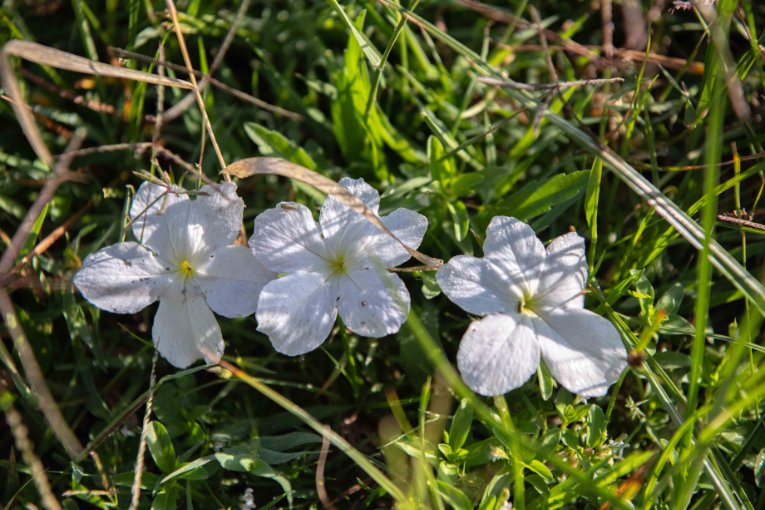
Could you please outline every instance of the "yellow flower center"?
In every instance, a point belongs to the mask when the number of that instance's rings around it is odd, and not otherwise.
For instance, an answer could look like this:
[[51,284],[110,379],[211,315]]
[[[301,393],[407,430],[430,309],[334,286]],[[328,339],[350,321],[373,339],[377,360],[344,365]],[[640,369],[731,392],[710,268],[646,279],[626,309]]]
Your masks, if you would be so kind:
[[330,267],[332,271],[332,275],[340,274],[344,274],[346,271],[346,266],[345,259],[344,255],[338,255],[337,257],[329,261]]
[[189,262],[186,258],[180,263],[179,268],[179,270],[181,274],[182,274],[184,278],[187,278],[193,275],[194,271]]
[[538,316],[534,309],[536,305],[532,296],[525,293],[524,294],[519,301],[518,306],[518,313],[533,317],[537,317]]

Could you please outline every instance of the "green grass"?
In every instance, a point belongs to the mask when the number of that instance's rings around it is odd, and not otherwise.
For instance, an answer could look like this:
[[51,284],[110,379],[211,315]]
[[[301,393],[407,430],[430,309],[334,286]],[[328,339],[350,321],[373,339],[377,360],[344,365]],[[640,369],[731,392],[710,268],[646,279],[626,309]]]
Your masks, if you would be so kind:
[[[486,227],[494,215],[512,215],[531,224],[544,241],[575,228],[586,239],[590,278],[587,306],[615,323],[634,361],[605,397],[584,401],[556,385],[544,369],[519,389],[494,399],[478,397],[462,384],[453,362],[459,341],[471,318],[441,295],[431,269],[402,274],[413,298],[410,318],[398,334],[382,339],[359,338],[339,323],[321,349],[294,359],[277,354],[251,318],[219,320],[227,342],[224,367],[177,370],[159,359],[153,386],[152,307],[132,316],[108,314],[89,305],[71,286],[71,278],[87,254],[129,237],[123,217],[142,176],[167,171],[175,181],[196,186],[195,164],[208,179],[221,180],[221,168],[196,101],[177,119],[155,126],[159,88],[132,80],[88,76],[17,60],[16,75],[52,155],[62,154],[81,128],[87,151],[68,165],[77,177],[62,184],[30,223],[29,234],[0,280],[9,298],[0,348],[0,404],[7,422],[0,437],[0,503],[5,507],[128,508],[147,401],[153,406],[145,430],[147,453],[141,472],[140,508],[239,508],[249,488],[258,508],[321,508],[325,499],[338,508],[501,508],[508,500],[516,508],[762,508],[765,503],[765,379],[762,330],[764,233],[719,220],[717,215],[746,208],[762,224],[763,150],[763,4],[720,0],[712,25],[698,10],[663,12],[649,24],[650,52],[616,52],[613,63],[604,58],[601,13],[588,2],[549,2],[539,6],[543,40],[527,1],[496,2],[484,11],[468,8],[469,2],[253,2],[243,15],[215,77],[227,87],[207,86],[201,97],[225,162],[259,156],[284,158],[333,179],[362,177],[383,193],[381,213],[408,206],[429,218],[429,230],[419,251],[438,259],[480,252]],[[164,16],[164,2],[7,3],[0,11],[0,41],[19,38],[128,68],[157,74],[159,49],[175,67],[160,66],[169,77],[188,79],[179,42]],[[0,102],[0,243],[5,250],[52,172],[28,142],[7,99]],[[207,71],[236,17],[239,3],[178,1],[179,19],[193,67]],[[238,180],[249,236],[255,215],[283,200],[296,200],[318,211],[324,195],[306,184],[271,175]],[[553,83],[548,59],[560,81],[621,77],[619,81],[555,89],[523,86]],[[626,37],[620,4],[613,4],[616,47]],[[164,109],[180,101],[189,91],[164,86]],[[502,88],[482,83],[481,78],[508,79],[520,85]],[[148,60],[123,57],[111,46],[142,53]],[[46,380],[51,403],[35,377],[34,361]],[[242,92],[295,115],[255,105]],[[50,427],[52,402],[58,405],[62,422]],[[156,139],[164,150],[130,147]]]

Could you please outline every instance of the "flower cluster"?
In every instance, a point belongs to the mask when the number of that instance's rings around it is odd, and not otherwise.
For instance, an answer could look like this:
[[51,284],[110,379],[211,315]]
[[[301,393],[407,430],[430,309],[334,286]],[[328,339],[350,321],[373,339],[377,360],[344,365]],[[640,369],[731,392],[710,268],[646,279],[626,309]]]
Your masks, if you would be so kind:
[[[317,349],[330,334],[339,314],[346,328],[362,336],[381,337],[398,332],[409,315],[410,297],[403,280],[390,271],[411,257],[401,243],[417,249],[428,227],[427,218],[408,209],[397,209],[380,220],[398,239],[392,238],[340,200],[327,196],[317,223],[306,206],[288,201],[257,215],[248,248],[235,243],[241,228],[244,205],[232,183],[203,187],[196,193],[182,188],[143,183],[131,204],[130,217],[135,240],[110,246],[88,256],[73,281],[85,298],[98,308],[117,313],[136,313],[159,299],[160,303],[151,333],[157,349],[171,364],[183,368],[200,359],[212,364],[219,361],[225,344],[213,312],[227,317],[256,316],[257,330],[267,335],[277,352],[295,356]],[[617,331],[609,321],[583,308],[587,272],[583,239],[572,232],[557,239],[545,248],[528,225],[511,217],[495,217],[487,229],[483,258],[456,256],[437,271],[436,278],[447,297],[467,312],[484,318],[472,323],[462,338],[456,361],[467,385],[482,395],[499,395],[520,386],[537,370],[541,359],[564,388],[584,396],[602,396],[626,366],[626,354]],[[379,193],[362,180],[344,179],[339,182],[377,215],[380,201]]]

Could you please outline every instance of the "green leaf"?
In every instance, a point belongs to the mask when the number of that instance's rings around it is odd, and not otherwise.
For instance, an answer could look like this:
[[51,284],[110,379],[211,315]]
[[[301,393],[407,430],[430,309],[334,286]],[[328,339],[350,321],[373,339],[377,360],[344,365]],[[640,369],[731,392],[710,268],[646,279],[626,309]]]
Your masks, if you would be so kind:
[[244,126],[245,131],[249,138],[258,145],[258,149],[263,156],[267,156],[278,157],[296,163],[312,170],[318,170],[317,164],[306,151],[277,131],[270,130],[263,126],[254,122],[246,122]]
[[382,57],[380,53],[366,36],[352,21],[341,5],[335,0],[330,0],[330,3],[334,9],[339,15],[348,28],[365,55],[370,64],[375,68],[379,66],[382,60]]
[[668,317],[677,313],[684,297],[685,293],[683,285],[678,282],[674,282],[666,292],[659,299],[656,304],[656,309],[663,310],[667,313]]
[[456,510],[472,510],[473,506],[469,498],[460,490],[454,486],[441,480],[435,481],[438,492],[442,497],[450,506]]
[[543,400],[547,402],[552,395],[554,387],[554,380],[547,367],[544,363],[540,363],[537,370],[538,382],[540,388],[540,392]]
[[507,502],[510,495],[509,488],[512,484],[512,476],[508,473],[502,473],[492,477],[490,481],[487,485],[483,493],[479,506],[479,510],[500,510]]
[[453,179],[447,191],[448,195],[454,197],[459,197],[471,194],[473,194],[479,185],[484,181],[486,177],[484,173],[472,172],[470,173],[464,173]]
[[[687,354],[671,351],[662,351],[660,352],[656,352],[653,356],[654,360],[663,368],[668,370],[681,368],[686,369],[691,367],[691,358]],[[692,329],[690,333],[691,335],[693,333]]]
[[168,474],[160,481],[161,485],[178,478],[193,480],[203,480],[208,478],[212,472],[209,468],[209,464],[216,461],[216,458],[212,455],[199,458],[184,464],[182,466]]
[[283,475],[279,474],[269,465],[251,452],[224,451],[216,453],[213,456],[224,469],[237,472],[246,472],[259,477],[268,478],[277,482],[282,488],[287,496],[288,501],[291,507],[293,494],[290,482]]
[[50,202],[44,206],[44,207],[40,214],[36,219],[30,232],[19,252],[19,256],[22,257],[30,252],[34,247],[36,243],[43,224],[47,216],[50,206]]
[[464,239],[468,232],[470,223],[467,210],[464,204],[460,201],[452,202],[447,202],[447,208],[452,218],[453,226],[453,233],[457,242],[460,242]]
[[424,297],[429,300],[434,298],[441,294],[441,289],[436,280],[435,275],[429,272],[423,272],[422,277],[422,285],[421,289]]
[[178,503],[179,493],[177,484],[173,483],[168,486],[162,488],[159,493],[155,496],[152,502],[152,510],[176,510],[178,507]]
[[599,201],[603,162],[600,158],[596,158],[589,173],[584,205],[585,209],[586,220],[590,231],[590,236],[593,243],[597,241],[598,235],[597,225]]
[[540,184],[537,180],[532,181],[516,192],[501,201],[503,205],[488,208],[480,215],[486,220],[492,216],[499,215],[512,216],[525,221],[549,211],[562,202],[573,199],[581,195],[585,190],[590,172],[586,171],[578,171],[568,174],[558,174]]
[[452,178],[457,171],[450,158],[444,158],[445,152],[442,144],[436,136],[430,135],[427,141],[427,152],[430,165],[430,169],[433,180],[440,182],[442,187],[446,188],[448,180]]
[[637,295],[641,310],[641,314],[645,317],[651,317],[653,309],[652,308],[654,300],[654,289],[650,281],[646,278],[644,274],[642,274],[637,280],[635,284]]
[[754,472],[755,484],[760,488],[762,487],[765,480],[765,448],[758,453],[755,459],[754,466]]
[[165,426],[161,422],[153,421],[148,424],[147,437],[147,445],[157,467],[164,473],[169,473],[174,470],[176,461],[176,456],[172,442]]
[[588,425],[586,437],[586,443],[589,448],[598,448],[603,443],[606,438],[606,421],[605,416],[601,408],[596,405],[591,405],[588,412]]
[[525,463],[526,467],[540,476],[548,483],[552,483],[554,481],[554,477],[552,473],[548,467],[543,463],[536,459],[532,459],[529,463]]
[[468,399],[463,399],[460,404],[452,420],[449,432],[449,444],[454,452],[459,449],[464,445],[470,431],[473,418],[473,409]]

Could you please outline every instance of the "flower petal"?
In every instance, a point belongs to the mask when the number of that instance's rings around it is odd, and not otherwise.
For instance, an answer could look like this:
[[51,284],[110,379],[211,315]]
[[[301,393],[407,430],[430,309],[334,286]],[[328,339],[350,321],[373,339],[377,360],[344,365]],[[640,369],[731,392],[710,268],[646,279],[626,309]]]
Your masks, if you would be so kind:
[[148,238],[144,237],[143,244],[154,251],[171,265],[172,269],[177,270],[182,261],[187,261],[194,267],[204,261],[213,250],[205,241],[208,230],[203,217],[202,207],[196,200],[179,202],[168,208],[162,216],[158,216],[152,232]]
[[439,285],[448,298],[467,312],[482,316],[497,313],[511,313],[517,311],[519,300],[502,288],[503,280],[497,273],[496,267],[488,263],[483,259],[470,256],[461,255],[453,257],[436,272],[436,279]]
[[[332,196],[328,195],[321,209],[319,221],[323,235],[329,246],[348,246],[352,242],[364,236],[364,232],[374,232],[379,230],[360,214]],[[379,193],[362,179],[343,178],[338,183],[357,197],[374,212],[377,213],[379,208]]]
[[98,308],[116,313],[136,313],[161,297],[171,292],[174,286],[176,292],[180,292],[180,284],[174,274],[170,273],[160,260],[146,248],[134,242],[126,242],[107,247],[89,255],[84,260],[82,269],[74,276],[73,283],[88,301]]
[[208,363],[217,363],[221,358],[224,348],[223,338],[218,324],[211,310],[202,298],[184,294],[180,299],[162,299],[153,324],[152,335],[156,348],[165,359],[177,368],[186,368],[198,359],[203,359]]
[[523,293],[534,296],[539,284],[539,277],[546,255],[545,248],[532,229],[526,224],[512,217],[500,216],[495,216],[491,221],[487,229],[485,242],[483,247],[485,258],[498,267],[500,274],[513,285],[521,285]]
[[345,277],[339,278],[339,294],[338,311],[346,326],[355,333],[369,337],[382,337],[397,332],[408,317],[410,306],[410,296],[402,280],[384,269],[368,266],[350,269]]
[[228,317],[239,317],[254,314],[260,292],[265,285],[277,275],[266,269],[253,255],[250,250],[242,246],[228,246],[215,251],[206,262],[197,269],[197,274],[194,279],[201,288],[205,296],[205,300],[215,313]]
[[320,272],[326,269],[326,248],[318,227],[307,207],[293,202],[282,202],[277,207],[265,211],[255,218],[254,232],[249,241],[249,245],[253,252],[269,270],[279,273],[303,270]]
[[338,298],[337,285],[320,274],[300,271],[269,282],[261,291],[256,313],[258,324],[257,330],[267,335],[276,350],[286,355],[295,356],[314,350],[328,337],[337,316],[336,302]]
[[457,355],[457,364],[465,384],[478,394],[489,396],[497,396],[519,387],[536,371],[539,364],[539,345],[527,318],[522,317],[518,319],[505,314],[494,314],[470,324],[461,341]]
[[574,232],[558,237],[547,246],[547,255],[542,273],[538,294],[534,297],[539,299],[540,306],[547,308],[584,308],[584,296],[582,292],[587,282],[588,268],[585,256],[585,250],[584,239]]
[[626,364],[626,351],[618,332],[610,321],[588,310],[575,308],[550,311],[534,321],[534,326],[537,332],[543,358],[554,378],[568,390],[586,397],[603,396],[607,391],[608,387],[617,381]]
[[[349,247],[361,257],[374,258],[383,268],[390,268],[395,267],[408,260],[411,256],[399,242],[366,220],[364,220],[368,227],[364,231],[365,235],[356,239],[355,244]],[[426,217],[414,211],[402,208],[393,211],[390,215],[381,218],[382,222],[403,242],[408,246],[415,249],[419,247],[427,230],[428,222]]]
[[231,245],[238,236],[242,224],[244,201],[236,194],[236,185],[231,182],[225,182],[213,185],[205,185],[199,190],[203,194],[195,200],[201,207],[198,213],[203,217],[199,220],[205,225],[205,241],[208,246],[215,248]]
[[135,238],[140,241],[150,238],[156,227],[157,223],[168,208],[175,203],[188,200],[188,196],[183,188],[174,185],[170,186],[161,186],[145,181],[138,189],[133,199],[129,213]]

